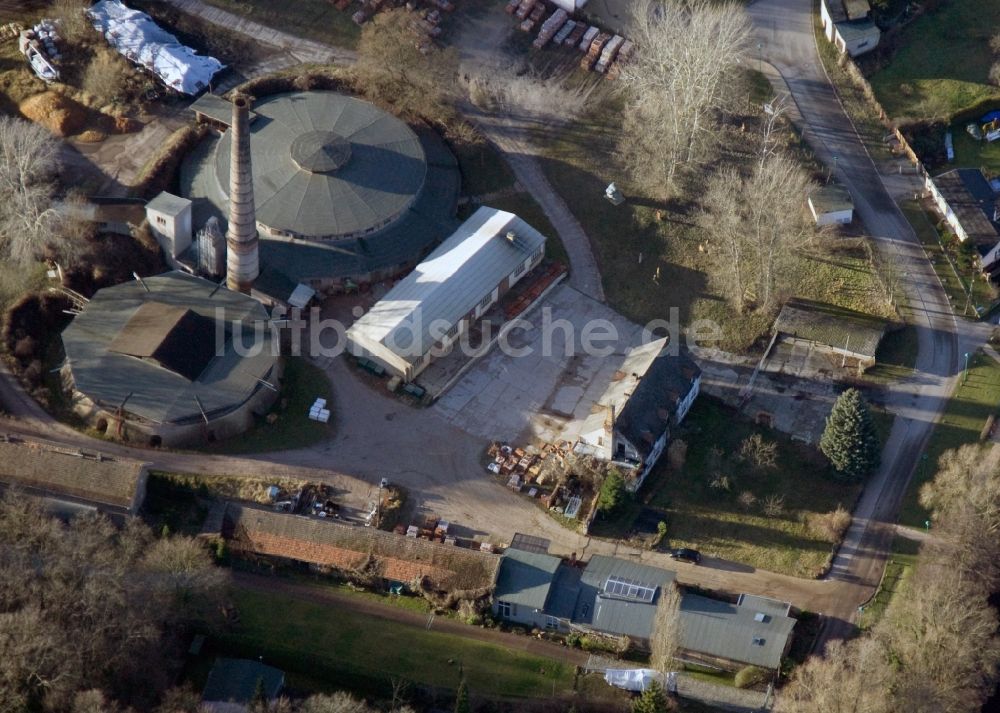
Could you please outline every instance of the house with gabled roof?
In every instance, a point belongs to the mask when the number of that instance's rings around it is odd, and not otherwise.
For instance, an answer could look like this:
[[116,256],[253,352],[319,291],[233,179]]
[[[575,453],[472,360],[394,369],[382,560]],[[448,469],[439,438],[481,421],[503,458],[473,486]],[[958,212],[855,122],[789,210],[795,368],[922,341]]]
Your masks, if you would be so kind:
[[995,280],[1000,276],[1000,201],[995,191],[980,169],[963,168],[951,170],[934,177],[927,176],[925,185],[943,219],[961,242],[973,245],[979,258],[984,274]]
[[635,475],[627,482],[630,489],[637,490],[665,450],[671,429],[681,423],[700,392],[701,370],[685,351],[669,344],[666,337],[631,348],[625,355],[619,367],[596,402],[597,407],[583,422],[575,449],[577,453],[590,455],[622,465]]

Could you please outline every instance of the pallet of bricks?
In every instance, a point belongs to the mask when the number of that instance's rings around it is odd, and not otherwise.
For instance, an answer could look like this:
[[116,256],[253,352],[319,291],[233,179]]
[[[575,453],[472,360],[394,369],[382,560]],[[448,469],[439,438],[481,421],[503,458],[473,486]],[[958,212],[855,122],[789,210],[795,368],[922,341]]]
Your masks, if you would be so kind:
[[561,29],[568,21],[568,14],[564,9],[559,8],[542,24],[538,35],[532,44],[534,48],[540,49],[546,45]]

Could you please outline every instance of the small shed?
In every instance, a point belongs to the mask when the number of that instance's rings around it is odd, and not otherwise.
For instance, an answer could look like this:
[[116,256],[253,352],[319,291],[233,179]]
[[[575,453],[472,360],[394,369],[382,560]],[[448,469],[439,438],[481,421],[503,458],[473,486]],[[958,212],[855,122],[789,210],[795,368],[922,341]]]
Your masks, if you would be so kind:
[[774,331],[784,340],[805,342],[844,359],[856,362],[858,371],[862,372],[875,365],[877,349],[884,335],[888,325],[886,321],[877,317],[829,304],[802,300],[788,302],[781,310],[774,324]]
[[192,200],[163,191],[146,204],[146,214],[151,230],[164,251],[168,262],[172,267],[176,267],[176,259],[190,247],[193,235],[192,228]]
[[829,184],[816,189],[808,198],[808,205],[811,213],[817,225],[821,226],[839,224],[850,224],[853,219],[853,202],[849,193],[846,188],[835,184]]
[[261,690],[269,702],[276,699],[284,685],[284,673],[278,669],[250,659],[217,658],[210,672],[204,689],[202,699],[206,708],[214,713],[233,713],[247,710],[248,705],[254,701],[254,697]]

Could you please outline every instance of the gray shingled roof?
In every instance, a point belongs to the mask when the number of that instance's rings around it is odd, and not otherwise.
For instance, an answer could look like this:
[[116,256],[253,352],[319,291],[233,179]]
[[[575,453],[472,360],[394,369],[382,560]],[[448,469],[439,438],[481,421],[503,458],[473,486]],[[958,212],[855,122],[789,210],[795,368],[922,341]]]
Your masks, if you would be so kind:
[[[260,380],[270,378],[279,357],[272,353],[271,329],[261,329],[261,348],[257,354],[241,356],[236,350],[232,323],[236,321],[243,325],[244,343],[249,348],[254,342],[252,336],[255,325],[266,323],[267,313],[259,302],[245,295],[219,287],[215,283],[178,271],[143,279],[148,291],[136,280],[99,290],[63,332],[62,339],[76,389],[105,408],[116,409],[124,402],[127,412],[157,423],[181,423],[202,419],[202,409],[212,418],[229,412],[243,404],[262,387]],[[115,341],[140,309],[149,304],[158,304],[192,313],[212,322],[217,328],[211,330],[214,355],[193,379],[152,361],[114,351]],[[219,320],[230,327],[223,332]],[[216,349],[220,333],[222,349]],[[199,339],[209,338],[207,331]]]
[[433,328],[446,324],[449,328],[474,309],[484,296],[536,252],[544,248],[545,237],[522,219],[511,213],[484,206],[478,210],[348,330],[347,337],[381,345],[410,363],[416,363],[436,342],[432,334]]
[[560,558],[546,554],[508,548],[501,558],[494,595],[496,600],[507,602],[528,608],[540,610],[545,608],[554,579],[561,563]]
[[[300,237],[331,237],[351,235],[382,228],[407,210],[423,187],[427,163],[418,137],[405,123],[369,103],[336,92],[312,91],[273,95],[262,99],[253,108],[258,117],[251,125],[251,149],[257,221],[273,229],[288,232]],[[229,182],[231,134],[228,130],[216,150],[215,165],[219,183],[226,191]],[[337,162],[327,160],[332,152],[323,150],[335,135],[343,141],[336,141]]]
[[865,357],[874,358],[879,344],[887,327],[887,321],[833,305],[802,300],[798,300],[784,305],[774,324],[774,330],[779,333],[841,350]]
[[63,495],[98,504],[127,508],[132,504],[144,465],[140,462],[101,454],[99,459],[95,452],[78,450],[39,440],[10,437],[0,441],[0,482],[34,488],[59,496]]
[[784,649],[795,623],[794,619],[777,613],[771,605],[762,610],[756,606],[756,598],[745,598],[742,606],[685,592],[681,600],[680,610],[681,632],[681,648],[742,663],[773,669],[779,667]]
[[955,215],[969,239],[978,244],[983,243],[992,248],[998,239],[997,225],[992,221],[997,197],[980,169],[954,169],[937,176],[932,179],[935,186]]

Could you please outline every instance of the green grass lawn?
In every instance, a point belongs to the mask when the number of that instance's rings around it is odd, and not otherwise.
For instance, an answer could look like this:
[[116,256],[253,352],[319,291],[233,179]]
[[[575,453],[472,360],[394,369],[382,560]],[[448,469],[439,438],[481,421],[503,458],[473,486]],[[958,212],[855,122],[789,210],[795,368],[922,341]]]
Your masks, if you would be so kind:
[[[671,308],[676,308],[682,325],[697,319],[711,319],[722,327],[724,350],[746,350],[770,328],[771,315],[760,313],[737,314],[708,278],[710,256],[704,250],[707,236],[695,223],[698,205],[665,204],[647,197],[612,160],[620,131],[616,122],[620,107],[606,101],[596,112],[559,131],[541,132],[533,139],[543,149],[542,164],[549,181],[560,194],[591,239],[610,306],[638,323],[669,317]],[[817,249],[796,251],[789,262],[790,294],[889,317],[892,311],[881,297],[864,248],[858,241],[829,238]],[[605,187],[614,180],[626,196],[626,203],[616,207],[604,198]],[[792,134],[787,138],[791,150],[802,155],[803,162],[811,171],[813,162]]]
[[[809,577],[818,574],[831,552],[832,544],[811,532],[806,523],[808,514],[833,511],[839,503],[850,510],[861,486],[840,484],[828,477],[825,459],[813,448],[793,441],[779,433],[756,426],[709,397],[702,396],[694,405],[677,436],[688,444],[686,463],[680,472],[671,471],[664,457],[651,476],[652,506],[662,508],[668,527],[668,547],[694,547],[703,553],[786,574]],[[730,461],[727,468],[725,455],[737,453],[743,440],[755,431],[778,443],[777,467],[763,472],[755,472],[745,464]],[[723,453],[723,468],[732,481],[727,491],[710,487],[714,467],[710,451],[715,446]],[[762,502],[770,495],[784,496],[783,512],[776,516],[764,513]],[[737,499],[743,491],[752,491],[758,502],[745,508]]]
[[333,425],[336,413],[332,414],[330,423],[325,424],[308,419],[309,410],[317,397],[327,398],[327,408],[335,409],[336,405],[331,385],[324,372],[301,357],[288,357],[286,361],[280,397],[271,412],[277,415],[277,420],[270,424],[264,419],[258,419],[257,425],[241,435],[208,445],[203,450],[231,454],[245,454],[297,449],[309,446],[332,437],[334,430]]
[[899,47],[889,63],[871,77],[872,86],[887,112],[896,120],[907,118],[949,120],[957,114],[973,107],[987,105],[992,99],[1000,103],[1000,88],[988,84],[988,72],[993,59],[987,42],[1000,24],[1000,3],[968,0],[954,0],[941,3],[938,9],[924,15],[905,28],[897,39]]
[[233,632],[222,635],[218,647],[231,654],[253,658],[263,655],[263,660],[330,689],[347,689],[363,694],[384,695],[391,690],[391,679],[402,679],[442,689],[456,689],[459,679],[459,665],[463,666],[472,695],[515,697],[547,697],[573,690],[575,670],[570,665],[498,646],[346,611],[339,611],[333,603],[320,604],[280,595],[238,589],[233,593],[241,620]]
[[960,446],[979,442],[979,436],[989,416],[997,413],[1000,402],[1000,365],[990,355],[980,352],[970,355],[968,375],[961,380],[933,433],[926,449],[920,460],[904,499],[899,523],[922,529],[929,513],[919,505],[919,489],[921,485],[931,479],[935,473],[940,456],[946,451]]
[[956,159],[941,170],[949,170],[956,167],[981,168],[987,176],[1000,175],[1000,141],[995,142],[977,141],[966,132],[965,126],[968,122],[952,125],[953,141]]
[[891,600],[911,571],[911,567],[903,562],[894,558],[889,559],[881,582],[874,598],[864,606],[859,619],[859,627],[863,630],[872,628],[882,617]]
[[273,0],[205,0],[210,4],[259,23],[291,34],[338,47],[351,49],[356,48],[360,37],[360,27],[353,22],[351,17],[356,8],[353,3],[347,10],[339,11],[328,0],[296,0],[292,2],[277,2]]

